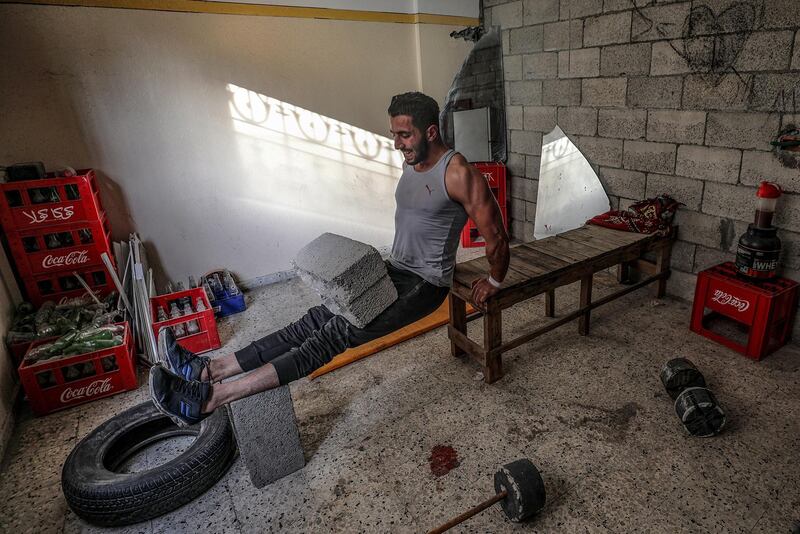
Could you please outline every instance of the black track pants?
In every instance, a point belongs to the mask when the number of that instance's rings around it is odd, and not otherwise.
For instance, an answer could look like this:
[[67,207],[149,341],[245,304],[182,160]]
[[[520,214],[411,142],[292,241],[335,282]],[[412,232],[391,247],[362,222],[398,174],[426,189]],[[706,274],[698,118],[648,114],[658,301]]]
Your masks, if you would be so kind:
[[332,314],[325,306],[314,306],[300,319],[236,352],[235,355],[243,371],[249,371],[268,363],[274,364],[281,386],[308,375],[348,348],[355,347],[385,335],[427,316],[438,308],[447,296],[450,288],[435,286],[410,271],[399,269],[387,262],[388,273],[398,292],[398,299],[388,308],[363,328],[357,328],[341,316]]

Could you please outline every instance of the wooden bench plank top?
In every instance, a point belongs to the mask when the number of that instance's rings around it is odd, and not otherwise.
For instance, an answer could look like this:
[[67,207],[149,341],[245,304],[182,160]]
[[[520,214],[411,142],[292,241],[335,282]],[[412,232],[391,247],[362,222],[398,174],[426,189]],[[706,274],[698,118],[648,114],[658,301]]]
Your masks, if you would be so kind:
[[[642,234],[615,230],[594,225],[585,225],[558,235],[512,247],[510,251],[510,262],[502,293],[515,290],[541,277],[553,276],[589,264],[606,257],[620,255],[633,248],[664,238],[654,234]],[[470,287],[474,281],[487,275],[491,266],[485,256],[455,265],[454,286],[458,285]]]

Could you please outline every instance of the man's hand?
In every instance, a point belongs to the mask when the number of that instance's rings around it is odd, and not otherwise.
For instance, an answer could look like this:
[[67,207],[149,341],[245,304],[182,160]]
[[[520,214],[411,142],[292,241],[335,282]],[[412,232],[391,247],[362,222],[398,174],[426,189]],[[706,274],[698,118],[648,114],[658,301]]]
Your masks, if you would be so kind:
[[480,308],[484,308],[487,299],[498,293],[500,290],[492,285],[487,278],[481,278],[474,281],[472,287],[472,301]]

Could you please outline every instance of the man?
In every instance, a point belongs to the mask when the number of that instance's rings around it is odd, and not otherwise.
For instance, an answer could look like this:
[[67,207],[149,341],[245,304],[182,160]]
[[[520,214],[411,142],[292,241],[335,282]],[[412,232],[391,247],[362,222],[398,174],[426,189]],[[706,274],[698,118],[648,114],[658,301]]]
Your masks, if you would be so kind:
[[[151,395],[156,406],[180,425],[197,423],[221,405],[260,392],[283,385],[309,374],[345,350],[390,333],[435,311],[446,298],[452,281],[459,236],[469,215],[486,241],[486,253],[492,271],[473,285],[472,301],[480,307],[498,291],[507,272],[509,259],[508,239],[498,206],[484,177],[459,154],[448,148],[439,136],[439,107],[433,98],[414,92],[394,96],[388,110],[394,145],[404,156],[404,168],[396,190],[395,238],[387,268],[399,299],[364,328],[358,328],[323,306],[312,307],[300,320],[236,352],[214,359],[193,354],[177,344],[170,328],[163,329],[159,337],[159,357],[162,363],[151,368],[150,381]],[[250,372],[238,380],[219,383],[223,379]]]

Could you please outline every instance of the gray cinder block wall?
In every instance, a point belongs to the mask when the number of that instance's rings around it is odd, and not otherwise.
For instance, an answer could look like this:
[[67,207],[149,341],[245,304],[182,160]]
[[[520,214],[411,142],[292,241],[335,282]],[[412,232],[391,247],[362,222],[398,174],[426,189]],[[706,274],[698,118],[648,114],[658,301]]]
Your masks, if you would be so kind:
[[784,245],[783,262],[784,274],[800,281],[800,171],[782,165],[769,144],[784,126],[800,123],[800,1],[796,0],[484,0],[484,24],[502,28],[509,150],[507,164],[511,173],[510,208],[513,237],[532,240],[542,135],[558,123],[592,163],[616,208],[628,206],[632,201],[666,192],[687,205],[678,213],[679,239],[673,251],[670,292],[691,300],[697,272],[720,261],[733,259],[738,240],[754,214],[756,185],[763,179],[779,182],[787,193],[779,204],[776,222]]

